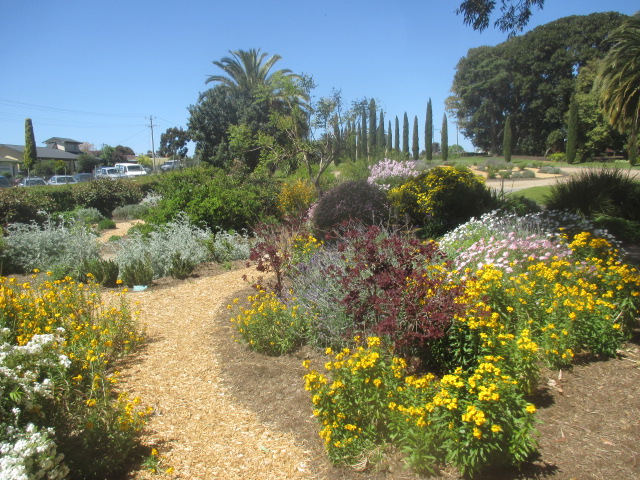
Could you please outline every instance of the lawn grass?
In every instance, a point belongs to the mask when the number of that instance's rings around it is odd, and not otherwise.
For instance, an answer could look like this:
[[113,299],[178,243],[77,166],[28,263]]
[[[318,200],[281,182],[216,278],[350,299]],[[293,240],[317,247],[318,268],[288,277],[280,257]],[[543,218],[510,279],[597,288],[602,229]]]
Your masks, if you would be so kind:
[[552,185],[547,185],[543,186],[538,186],[525,189],[514,192],[510,195],[515,195],[527,198],[534,201],[539,204],[543,205],[552,188]]

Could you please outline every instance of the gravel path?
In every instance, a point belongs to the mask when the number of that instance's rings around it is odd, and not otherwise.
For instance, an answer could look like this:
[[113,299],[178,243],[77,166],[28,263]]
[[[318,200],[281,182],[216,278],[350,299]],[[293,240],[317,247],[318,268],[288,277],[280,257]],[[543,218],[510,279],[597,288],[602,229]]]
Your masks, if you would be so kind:
[[220,380],[220,366],[225,360],[216,353],[216,333],[228,319],[226,303],[234,294],[247,286],[241,277],[256,271],[252,269],[243,269],[153,287],[143,292],[128,293],[132,306],[140,312],[140,320],[147,330],[148,343],[122,369],[122,389],[142,398],[144,403],[154,406],[155,414],[150,421],[144,443],[159,450],[165,468],[172,467],[173,473],[152,476],[143,470],[132,473],[128,478],[217,479],[299,479],[312,478],[307,472],[306,453],[296,443],[292,435],[274,431],[234,401],[227,388]]

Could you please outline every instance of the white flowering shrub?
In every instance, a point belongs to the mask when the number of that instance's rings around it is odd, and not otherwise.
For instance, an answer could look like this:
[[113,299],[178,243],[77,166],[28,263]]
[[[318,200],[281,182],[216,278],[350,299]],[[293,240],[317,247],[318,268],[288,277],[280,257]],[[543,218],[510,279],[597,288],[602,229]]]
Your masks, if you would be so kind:
[[35,223],[27,224],[11,224],[6,228],[5,249],[2,253],[4,259],[4,263],[10,265],[10,269],[19,272],[29,272],[35,269],[53,271],[57,277],[67,275],[76,276],[80,274],[83,262],[99,258],[99,246],[95,235],[84,224],[64,221],[57,223],[49,217],[41,226]]
[[61,479],[66,477],[70,470],[62,463],[63,455],[57,453],[53,429],[47,428],[40,429],[30,421],[38,418],[42,401],[52,397],[55,377],[70,366],[70,360],[59,352],[62,338],[54,334],[36,335],[24,346],[11,345],[7,340],[10,335],[9,328],[3,328],[0,333],[0,479],[28,480],[45,478],[50,479]]
[[158,278],[170,275],[174,259],[178,255],[184,259],[188,259],[196,265],[207,261],[210,254],[206,244],[212,233],[208,230],[199,228],[191,223],[186,216],[180,215],[176,220],[168,223],[151,232],[146,238],[136,233],[131,237],[121,241],[116,257],[117,262],[121,272],[136,261],[150,262],[153,272],[153,277]]

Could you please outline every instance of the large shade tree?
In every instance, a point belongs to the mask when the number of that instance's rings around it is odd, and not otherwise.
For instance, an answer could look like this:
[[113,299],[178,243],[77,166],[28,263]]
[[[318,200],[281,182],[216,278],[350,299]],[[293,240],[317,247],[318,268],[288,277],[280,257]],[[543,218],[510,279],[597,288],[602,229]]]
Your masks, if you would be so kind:
[[[494,26],[504,32],[508,32],[511,37],[523,29],[528,23],[534,7],[542,8],[544,4],[544,0],[500,0],[500,16],[494,21]],[[489,27],[490,19],[496,8],[496,0],[464,0],[456,11],[458,15],[463,15],[464,23],[471,26],[475,30],[484,31]]]
[[629,132],[629,161],[635,165],[637,158],[637,146],[640,111],[640,15],[637,14],[624,22],[620,28],[614,32],[610,39],[616,43],[602,61],[598,79],[596,85],[600,93],[600,102],[609,121],[621,132]]
[[503,128],[507,115],[512,115],[512,123],[518,126],[512,138],[514,153],[542,155],[566,133],[565,118],[571,96],[576,90],[577,77],[584,66],[605,56],[613,44],[609,35],[628,17],[618,13],[610,12],[579,16],[566,17],[538,27],[522,36],[512,38],[494,47],[485,46],[472,49],[458,63],[452,87],[452,94],[447,100],[447,110],[456,116],[461,130],[478,148],[498,154],[502,143]]

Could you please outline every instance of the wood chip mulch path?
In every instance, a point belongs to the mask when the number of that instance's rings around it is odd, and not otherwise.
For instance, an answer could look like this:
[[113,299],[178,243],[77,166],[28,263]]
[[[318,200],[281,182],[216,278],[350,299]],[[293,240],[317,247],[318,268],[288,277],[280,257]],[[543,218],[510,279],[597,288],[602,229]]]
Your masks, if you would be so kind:
[[[215,331],[221,327],[222,311],[230,297],[248,286],[241,278],[256,271],[246,268],[216,275],[190,279],[165,286],[158,285],[141,292],[128,292],[132,308],[138,310],[140,321],[146,330],[147,344],[130,358],[122,369],[121,386],[123,390],[141,397],[144,403],[155,409],[142,442],[159,450],[164,472],[152,475],[141,467],[127,478],[182,479],[304,479],[313,478],[309,471],[306,453],[291,434],[275,431],[235,401],[220,377],[221,365],[225,361],[216,351]],[[169,466],[174,471],[165,473]]]

